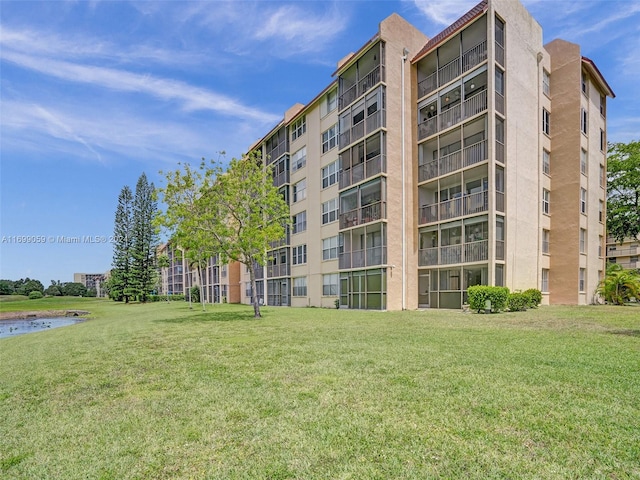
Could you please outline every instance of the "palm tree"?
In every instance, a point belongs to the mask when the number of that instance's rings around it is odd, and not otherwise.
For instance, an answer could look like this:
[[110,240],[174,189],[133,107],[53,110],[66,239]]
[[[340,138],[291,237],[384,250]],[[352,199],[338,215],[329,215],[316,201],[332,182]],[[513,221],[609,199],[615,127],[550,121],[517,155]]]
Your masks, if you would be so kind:
[[612,304],[623,305],[633,298],[640,299],[640,273],[636,270],[625,270],[620,264],[608,264],[606,272],[606,276],[599,284],[597,291],[605,300],[608,303]]

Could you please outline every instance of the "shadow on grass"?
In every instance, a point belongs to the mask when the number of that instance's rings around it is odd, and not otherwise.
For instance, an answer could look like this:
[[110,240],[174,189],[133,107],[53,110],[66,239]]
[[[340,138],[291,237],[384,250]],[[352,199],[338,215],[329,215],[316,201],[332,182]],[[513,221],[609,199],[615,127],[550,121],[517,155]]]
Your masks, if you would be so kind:
[[259,318],[255,318],[252,310],[250,311],[208,311],[197,314],[170,319],[165,319],[155,320],[155,322],[160,323],[182,324],[193,323],[225,322],[242,321],[247,321],[262,320]]
[[623,329],[619,330],[615,330],[609,332],[615,335],[620,335],[636,337],[640,337],[640,330],[636,329]]

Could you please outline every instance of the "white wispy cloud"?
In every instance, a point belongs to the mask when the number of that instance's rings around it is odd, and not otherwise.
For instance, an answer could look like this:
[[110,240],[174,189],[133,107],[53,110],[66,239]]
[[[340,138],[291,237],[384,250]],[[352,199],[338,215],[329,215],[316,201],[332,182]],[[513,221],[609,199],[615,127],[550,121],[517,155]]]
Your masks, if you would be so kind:
[[234,99],[207,89],[191,85],[182,81],[135,73],[124,70],[69,62],[28,55],[4,50],[1,55],[3,59],[30,70],[69,82],[86,84],[118,91],[143,93],[167,101],[174,101],[180,103],[183,109],[187,111],[207,110],[234,117],[255,120],[268,124],[277,121],[280,117],[252,107],[246,106]]
[[479,0],[413,0],[414,6],[428,18],[428,19],[437,24],[448,26],[463,15],[477,4],[479,3]]

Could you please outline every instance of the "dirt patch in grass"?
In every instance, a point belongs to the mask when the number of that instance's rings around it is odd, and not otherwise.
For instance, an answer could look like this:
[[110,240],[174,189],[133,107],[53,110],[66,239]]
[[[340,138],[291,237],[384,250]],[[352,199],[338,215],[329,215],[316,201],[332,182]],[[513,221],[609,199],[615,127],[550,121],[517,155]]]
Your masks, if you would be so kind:
[[0,312],[0,320],[30,319],[31,318],[44,318],[67,317],[71,317],[88,315],[90,312],[82,310],[38,310],[36,311],[28,311],[6,312]]

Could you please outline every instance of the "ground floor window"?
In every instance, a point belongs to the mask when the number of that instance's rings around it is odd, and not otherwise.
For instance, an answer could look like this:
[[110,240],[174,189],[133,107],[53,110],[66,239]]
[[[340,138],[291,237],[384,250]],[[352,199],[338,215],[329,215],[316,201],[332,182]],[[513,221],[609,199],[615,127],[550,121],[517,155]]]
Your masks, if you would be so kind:
[[290,306],[289,284],[288,279],[274,279],[272,280],[268,280],[267,285],[267,299],[268,305],[277,306]]
[[[442,269],[420,270],[420,276],[424,279],[419,285],[420,304],[428,305],[432,308],[453,309],[459,309],[467,300],[467,288],[476,285],[489,285],[489,273],[487,263],[478,265],[470,265],[459,267]],[[496,284],[502,283],[502,274],[496,280]],[[496,268],[496,274],[501,273],[501,269]]]
[[381,310],[386,309],[386,269],[375,269],[371,270],[366,270],[340,273],[340,305],[354,309],[370,309]]

